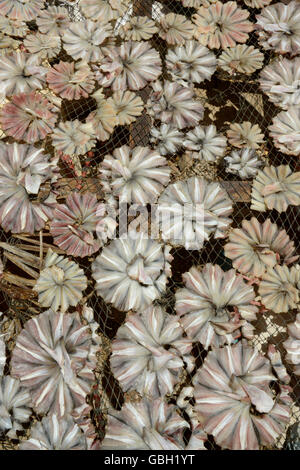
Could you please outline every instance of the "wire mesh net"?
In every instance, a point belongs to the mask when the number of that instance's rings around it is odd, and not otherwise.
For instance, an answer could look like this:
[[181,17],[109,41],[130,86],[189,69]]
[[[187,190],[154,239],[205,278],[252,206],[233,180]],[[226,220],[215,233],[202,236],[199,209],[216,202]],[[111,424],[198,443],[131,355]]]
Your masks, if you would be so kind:
[[[293,171],[299,170],[298,158],[285,155],[277,150],[268,134],[268,127],[278,110],[260,90],[257,80],[259,71],[249,77],[241,76],[231,77],[217,70],[210,81],[195,86],[198,98],[202,101],[205,111],[201,124],[205,125],[214,124],[220,132],[225,132],[231,123],[249,121],[254,124],[258,124],[264,133],[266,142],[262,147],[267,162],[272,165],[289,164]],[[126,314],[105,303],[103,299],[96,294],[91,274],[91,262],[96,255],[84,261],[75,260],[84,270],[89,282],[86,298],[88,305],[94,309],[96,319],[100,326],[99,333],[103,341],[103,348],[97,369],[97,383],[90,398],[93,408],[93,420],[100,439],[104,437],[107,407],[111,406],[119,410],[124,402],[124,393],[110,370],[109,358],[111,350],[111,341],[115,336],[120,325],[124,323]],[[231,227],[240,227],[243,219],[250,219],[254,214],[261,223],[269,218],[280,227],[284,228],[299,250],[298,208],[291,206],[281,214],[274,210],[263,213],[254,212],[250,209],[251,183],[239,180],[227,171],[222,163],[215,168],[197,168],[194,163],[184,160],[182,152],[168,157],[172,172],[173,181],[206,171],[207,177],[219,182],[228,192],[234,203],[233,222]],[[83,192],[88,190],[97,194],[100,198],[104,195],[97,176],[97,167],[104,157],[115,149],[125,144],[132,146],[149,146],[149,135],[151,127],[151,120],[145,110],[132,125],[116,127],[109,140],[105,142],[97,141],[92,160],[88,166],[79,160],[79,176],[70,175],[68,166],[62,167],[63,178],[60,183],[61,200],[75,188]],[[231,262],[224,254],[225,239],[212,239],[205,242],[202,250],[188,251],[182,247],[173,247],[172,275],[165,294],[158,302],[170,313],[174,313],[175,292],[179,287],[183,287],[182,274],[188,271],[193,265],[218,264],[224,271],[232,268]],[[40,307],[29,286],[12,287],[8,284],[2,283],[0,294],[0,308],[9,319],[14,318],[15,335],[19,332],[26,321],[41,311]],[[254,345],[266,353],[268,343],[274,344],[279,350],[283,358],[286,354],[282,344],[287,338],[287,323],[294,321],[297,313],[290,312],[286,314],[261,314],[254,323],[255,329]],[[147,16],[155,20],[167,13],[172,12],[183,14],[189,18],[194,13],[194,9],[184,8],[180,1],[173,0],[158,2],[151,0],[135,0],[124,17],[119,19],[119,25],[131,15]],[[62,100],[62,120],[78,119],[82,121],[98,106],[93,98],[84,98],[74,101]],[[20,247],[35,254],[39,254],[40,236],[18,236],[8,233],[1,229],[1,241]],[[291,423],[298,421],[300,414],[299,401],[300,383],[288,364],[286,364],[291,377],[292,397],[294,402]],[[46,3],[67,7],[72,21],[83,21],[78,5],[78,0],[74,1],[50,1]],[[207,353],[198,342],[192,351],[197,367],[202,365]],[[165,42],[155,35],[151,42],[163,57],[166,53]],[[44,254],[49,246],[53,246],[53,240],[48,231],[44,230],[42,234]],[[7,256],[4,259],[8,271],[25,276]],[[146,104],[152,87],[148,86],[137,93]],[[50,61],[51,66],[62,60],[73,60],[62,50],[58,57]],[[247,43],[260,49],[255,32],[252,32]],[[264,66],[273,59],[273,52],[264,51]],[[51,140],[47,138],[44,143],[45,149],[48,153],[53,154]],[[280,449],[285,439],[282,435],[275,446]],[[251,21],[255,22],[256,9],[250,9]],[[181,387],[190,383],[191,377],[188,373]],[[211,448],[217,449],[212,438],[207,445]],[[14,343],[14,334],[8,348],[12,350]]]

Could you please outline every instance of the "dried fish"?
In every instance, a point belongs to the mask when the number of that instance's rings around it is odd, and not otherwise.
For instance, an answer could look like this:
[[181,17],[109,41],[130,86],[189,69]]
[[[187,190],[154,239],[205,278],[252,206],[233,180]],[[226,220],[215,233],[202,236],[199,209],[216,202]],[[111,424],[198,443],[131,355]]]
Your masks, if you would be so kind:
[[267,210],[276,209],[279,213],[286,211],[289,205],[300,206],[300,172],[293,172],[288,165],[280,165],[279,167],[269,166],[264,167],[264,169],[258,171],[252,187],[251,204],[251,209],[262,212]]
[[96,281],[96,288],[97,292],[106,302],[111,303],[118,309],[122,311],[142,311],[165,292],[168,278],[171,274],[171,270],[170,263],[173,259],[170,253],[170,247],[162,245],[156,241],[149,238],[146,234],[129,231],[126,238],[121,238],[113,240],[110,244],[103,248],[102,252],[92,264],[93,277]]
[[24,328],[17,338],[11,361],[11,372],[13,377],[19,378],[22,385],[30,394],[33,407],[39,414],[54,413],[59,417],[70,414],[75,408],[83,404],[94,380],[93,370],[96,366],[89,356],[92,345],[92,340],[88,327],[81,324],[78,314],[68,314],[58,313],[48,310],[26,322]]
[[248,286],[243,280],[242,276],[238,275],[234,269],[224,272],[219,265],[213,265],[209,263],[200,271],[196,267],[192,267],[188,272],[183,274],[183,279],[186,287],[176,290],[176,303],[175,308],[177,313],[181,318],[181,323],[189,338],[195,341],[200,341],[204,348],[207,349],[211,346],[218,347],[224,344],[232,343],[236,338],[240,336],[240,328],[245,326],[248,322],[256,319],[257,307],[252,303],[255,298],[255,293],[252,286]]
[[253,24],[248,20],[249,14],[247,10],[239,8],[236,2],[232,1],[228,1],[224,3],[219,1],[207,7],[201,6],[193,16],[192,18],[195,25],[195,31],[194,36],[201,44],[210,48],[210,49],[219,48],[225,49],[229,47],[234,47],[238,43],[245,43],[249,36],[247,34],[253,30]]
[[107,195],[112,194],[115,199],[118,199],[119,203],[130,203],[145,204],[156,201],[163,189],[168,183],[170,179],[170,170],[164,157],[160,156],[158,152],[146,147],[139,146],[132,149],[125,145],[114,150],[112,155],[107,155],[104,159],[100,166],[101,183]]
[[163,240],[168,241],[175,245],[179,245],[183,246],[187,249],[198,249],[202,247],[204,242],[214,233],[214,238],[223,238],[231,222],[229,217],[232,212],[232,203],[227,194],[218,183],[210,183],[201,178],[191,177],[189,179],[177,182],[168,186],[159,198],[157,212],[158,222]]
[[113,373],[120,383],[124,391],[135,390],[141,394],[155,398],[172,392],[176,383],[178,383],[186,365],[189,372],[193,369],[194,360],[190,355],[192,348],[192,341],[184,336],[184,331],[180,324],[177,316],[168,314],[160,307],[151,306],[142,313],[129,314],[125,324],[120,327],[112,344],[112,354],[110,358],[110,364]]
[[76,306],[82,297],[82,293],[87,287],[87,279],[82,269],[74,262],[55,253],[50,248],[44,261],[44,268],[41,272],[34,289],[38,294],[39,302],[43,307],[49,307],[55,311],[57,311],[60,307],[62,312],[64,312],[71,306]]
[[188,423],[177,413],[177,407],[174,405],[169,405],[159,398],[155,400],[151,399],[144,398],[136,403],[126,402],[120,411],[113,410],[109,410],[107,427],[105,437],[101,445],[101,450],[114,450],[117,448],[120,450],[184,450],[182,434],[185,428],[189,427]]
[[295,322],[289,323],[287,328],[289,336],[287,340],[283,344],[284,348],[286,349],[287,353],[285,358],[288,363],[292,365],[293,371],[295,375],[300,376],[300,315],[298,312]]
[[225,256],[231,259],[234,267],[243,274],[250,274],[257,277],[262,275],[268,267],[272,268],[279,262],[286,264],[290,264],[299,258],[296,254],[294,242],[289,237],[286,231],[280,228],[268,218],[261,224],[254,216],[249,220],[242,220],[242,228],[236,228],[231,231],[229,235],[229,241],[224,247]]
[[262,446],[271,446],[284,430],[290,419],[292,400],[289,395],[291,390],[288,386],[282,385],[278,394],[274,396],[270,388],[270,382],[276,380],[272,372],[269,360],[247,345],[247,341],[243,340],[235,345],[216,349],[208,353],[203,365],[193,379],[195,390],[194,396],[196,401],[195,408],[206,432],[213,435],[217,444],[224,448],[235,450],[257,450]]

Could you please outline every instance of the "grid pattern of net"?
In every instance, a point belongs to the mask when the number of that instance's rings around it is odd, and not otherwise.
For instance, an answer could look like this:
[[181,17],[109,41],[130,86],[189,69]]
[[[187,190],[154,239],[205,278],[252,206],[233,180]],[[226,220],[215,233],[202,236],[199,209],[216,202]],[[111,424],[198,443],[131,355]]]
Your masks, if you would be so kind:
[[[203,125],[215,124],[219,132],[227,130],[230,123],[248,121],[254,124],[258,124],[265,134],[266,140],[263,151],[271,165],[289,164],[294,171],[299,171],[299,159],[280,153],[274,146],[268,135],[267,129],[273,118],[279,111],[260,90],[256,79],[259,72],[252,74],[249,78],[228,80],[228,77],[217,71],[210,81],[196,86],[196,92],[205,107]],[[119,327],[124,322],[125,313],[119,312],[96,295],[92,280],[87,291],[88,305],[93,308],[100,327],[104,352],[99,361],[96,392],[92,395],[93,416],[100,438],[104,436],[105,412],[109,405],[119,410],[124,400],[124,394],[109,368],[110,341],[114,338]],[[299,245],[299,228],[298,224],[299,208],[290,206],[286,212],[280,214],[276,211],[261,213],[250,211],[251,184],[237,181],[235,176],[225,172],[225,167],[219,166],[217,170],[217,178],[230,194],[234,203],[233,227],[240,227],[243,219],[248,219],[254,215],[261,222],[269,218],[280,227],[285,229],[292,240]],[[172,277],[169,282],[167,291],[160,303],[171,313],[174,306],[174,293],[176,289],[183,286],[182,274],[190,269],[192,265],[203,265],[208,262],[218,264],[225,270],[231,268],[231,262],[224,254],[225,240],[209,240],[200,251],[188,251],[183,248],[173,248]],[[97,142],[93,157],[94,167],[103,160],[104,156],[124,144],[134,145],[145,145],[149,143],[150,118],[145,113],[133,124],[116,128],[107,142]],[[287,339],[286,324],[295,320],[295,314],[260,315],[255,324],[255,346],[266,352],[268,342],[274,344],[284,358],[285,352],[282,343]],[[35,299],[27,298],[21,299],[17,288],[12,289],[8,288],[0,290],[0,311],[18,318],[21,325],[39,311],[39,307]],[[193,11],[183,7],[179,0],[162,0],[162,4],[151,0],[134,0],[129,12],[135,15],[147,16],[158,19],[162,13],[175,12],[190,17]],[[75,186],[83,191],[88,190],[101,195],[101,189],[91,166],[88,177],[70,180],[66,168],[61,187],[61,195],[67,195]],[[62,110],[63,120],[84,120],[95,107],[94,100],[82,99],[63,104]],[[300,418],[300,381],[292,374],[291,386],[293,390],[292,398],[295,402],[291,424]],[[67,7],[73,21],[83,20],[76,1],[50,1],[46,3]],[[167,158],[174,164],[177,175],[172,175],[174,179],[192,175],[194,170],[185,168],[178,154]],[[27,242],[0,229],[1,241],[21,247],[35,239],[38,254],[39,235]],[[201,366],[207,354],[198,343],[191,352],[195,356],[197,367]],[[87,275],[91,280],[91,258],[82,262],[76,259]],[[154,47],[165,55],[165,42],[156,37],[152,41]],[[150,91],[150,86],[136,93],[146,102]],[[259,48],[256,33],[252,32],[247,43]],[[272,52],[264,51],[264,65],[268,64],[272,58]],[[51,236],[44,230],[43,243],[51,243]],[[49,139],[44,142],[46,152],[52,151]],[[55,61],[67,59],[66,53],[62,51]],[[254,22],[257,11],[252,10],[250,19]],[[275,446],[280,448],[284,440],[284,435]],[[212,448],[217,448],[212,442]]]

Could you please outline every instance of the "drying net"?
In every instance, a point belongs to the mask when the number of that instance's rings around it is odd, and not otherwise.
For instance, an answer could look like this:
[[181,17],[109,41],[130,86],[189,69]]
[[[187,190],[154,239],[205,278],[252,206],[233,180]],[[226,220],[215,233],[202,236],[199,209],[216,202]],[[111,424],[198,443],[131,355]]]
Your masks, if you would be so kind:
[[[225,133],[231,123],[247,121],[259,125],[266,137],[266,142],[260,151],[267,162],[275,166],[288,163],[293,171],[299,170],[299,158],[285,155],[275,148],[267,130],[278,110],[260,89],[257,80],[259,71],[247,76],[238,75],[232,77],[218,70],[209,81],[196,85],[196,93],[205,110],[201,125],[214,124],[220,133]],[[197,165],[181,152],[168,157],[171,172],[171,182],[193,176],[202,176],[221,183],[233,201],[232,227],[240,227],[243,219],[250,219],[254,214],[261,223],[268,218],[286,231],[292,241],[299,245],[299,207],[289,206],[286,212],[279,213],[275,210],[260,213],[250,210],[251,190],[251,181],[243,181],[225,171],[225,166]],[[110,370],[111,341],[124,321],[126,314],[105,303],[96,293],[93,285],[89,284],[86,296],[87,303],[94,310],[102,342],[102,349],[97,368],[97,381],[90,398],[93,409],[92,418],[100,439],[104,437],[107,411],[108,406],[120,409],[124,401],[124,393]],[[101,199],[103,195],[96,173],[96,168],[106,155],[122,145],[148,146],[151,127],[151,120],[146,111],[128,126],[118,126],[106,142],[97,141],[89,165],[85,166],[79,161],[76,178],[66,166],[62,170],[63,178],[60,185],[61,198],[68,195],[71,190],[91,191]],[[203,249],[187,251],[184,247],[172,248],[172,274],[165,294],[159,302],[169,312],[174,312],[175,291],[183,286],[182,275],[195,265],[202,266],[208,263],[218,264],[225,271],[232,267],[230,260],[224,256],[225,239],[211,239],[204,243]],[[15,286],[2,282],[0,294],[1,301],[0,309],[8,318],[9,328],[15,328],[8,349],[13,350],[14,336],[18,334],[26,321],[42,311],[29,286]],[[266,354],[268,344],[274,344],[284,358],[286,353],[282,343],[287,339],[287,323],[295,321],[296,313],[273,314],[261,312],[254,323],[255,329],[253,344]],[[2,246],[6,268],[15,275],[24,276],[23,272],[5,254],[4,242],[38,255],[42,241],[44,250],[54,245],[47,229],[34,236],[25,235],[17,236],[0,229]],[[183,7],[181,2],[174,0],[158,2],[150,0],[135,0],[124,17],[119,19],[117,27],[132,15],[147,16],[155,20],[170,12],[182,14],[189,18],[195,10]],[[95,107],[94,100],[82,99],[62,103],[63,120],[84,120]],[[300,405],[299,401],[300,383],[296,375],[291,374],[292,397],[293,401],[291,424],[300,419]],[[83,21],[77,0],[46,2],[67,8],[72,21]],[[207,353],[198,342],[192,350],[197,368],[202,365]],[[150,41],[163,57],[166,53],[165,42],[157,35]],[[85,260],[75,259],[91,280],[91,261],[96,255]],[[152,87],[148,86],[136,93],[146,103]],[[248,44],[260,48],[254,32],[249,35]],[[264,65],[272,61],[273,51],[264,51]],[[3,448],[10,448],[14,445],[3,437]],[[44,142],[45,150],[51,154],[50,142],[47,138]],[[218,448],[211,437],[206,446],[213,449]],[[254,23],[257,10],[250,9],[250,20]],[[281,448],[285,439],[283,434],[274,447]],[[57,60],[65,60],[66,54],[62,49]],[[188,375],[185,385],[189,385],[192,379]],[[286,364],[290,374],[292,369]]]

